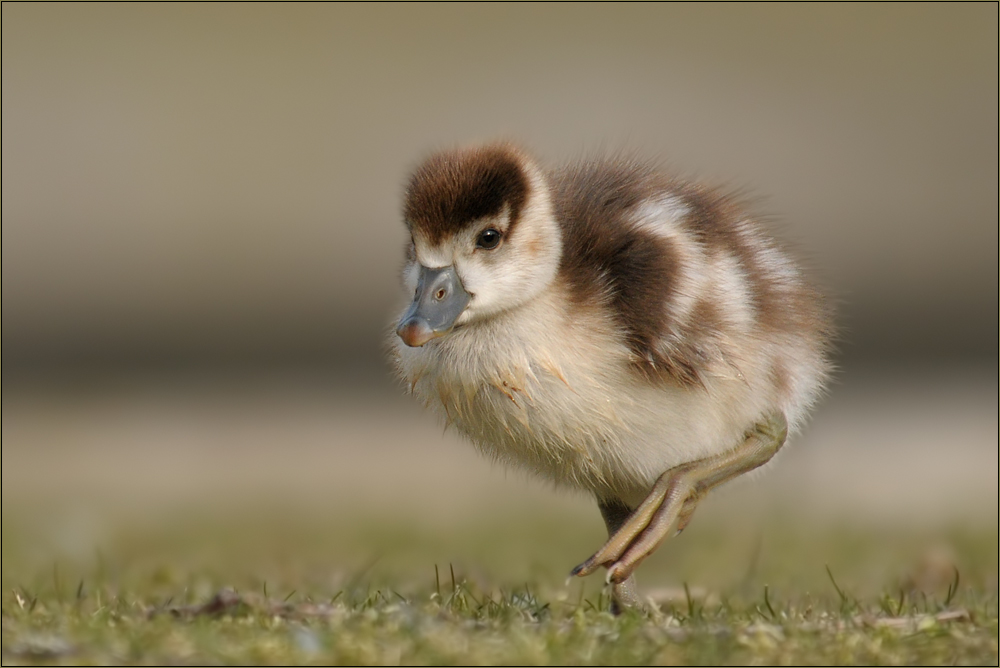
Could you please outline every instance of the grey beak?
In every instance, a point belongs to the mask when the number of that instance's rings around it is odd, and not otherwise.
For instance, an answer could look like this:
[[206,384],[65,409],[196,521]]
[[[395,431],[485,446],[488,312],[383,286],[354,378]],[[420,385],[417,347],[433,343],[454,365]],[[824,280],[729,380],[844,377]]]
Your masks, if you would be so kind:
[[414,300],[401,319],[396,331],[405,344],[412,347],[422,346],[433,338],[442,336],[451,331],[457,318],[463,313],[471,297],[465,290],[453,266],[434,269],[421,266],[416,293]]

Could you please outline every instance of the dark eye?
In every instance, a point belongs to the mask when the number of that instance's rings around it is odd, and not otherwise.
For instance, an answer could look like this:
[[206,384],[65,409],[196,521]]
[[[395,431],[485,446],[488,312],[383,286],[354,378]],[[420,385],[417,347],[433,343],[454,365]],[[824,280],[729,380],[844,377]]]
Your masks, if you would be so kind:
[[477,239],[476,246],[479,248],[489,250],[495,249],[499,244],[501,240],[501,233],[495,229],[490,228],[481,232]]

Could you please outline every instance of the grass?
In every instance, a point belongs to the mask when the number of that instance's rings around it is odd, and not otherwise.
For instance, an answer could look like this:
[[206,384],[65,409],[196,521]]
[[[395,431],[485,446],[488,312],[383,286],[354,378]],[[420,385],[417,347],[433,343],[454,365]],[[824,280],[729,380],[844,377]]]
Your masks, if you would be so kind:
[[857,664],[998,664],[997,526],[933,530],[814,526],[800,520],[777,517],[751,529],[709,517],[666,545],[640,569],[641,587],[655,600],[649,610],[612,617],[599,577],[564,584],[565,573],[599,540],[599,526],[571,515],[534,514],[438,526],[376,516],[365,521],[244,512],[240,517],[206,518],[204,512],[124,524],[94,540],[66,539],[73,531],[46,529],[47,521],[4,508],[3,534],[3,664],[46,663],[235,664]]

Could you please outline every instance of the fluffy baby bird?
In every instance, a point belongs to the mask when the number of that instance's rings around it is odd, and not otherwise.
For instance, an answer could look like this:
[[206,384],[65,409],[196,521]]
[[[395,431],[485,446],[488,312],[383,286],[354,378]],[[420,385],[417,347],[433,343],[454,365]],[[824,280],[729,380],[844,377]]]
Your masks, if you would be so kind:
[[403,278],[413,300],[400,318],[392,346],[396,368],[413,393],[494,460],[524,468],[595,497],[609,533],[608,542],[571,572],[583,577],[605,566],[616,612],[638,603],[632,572],[669,535],[683,530],[708,490],[767,463],[802,423],[828,375],[828,320],[822,300],[757,224],[724,195],[667,177],[650,165],[627,159],[590,160],[547,171],[512,144],[498,143],[437,153],[414,171],[405,194],[404,219],[411,236]]

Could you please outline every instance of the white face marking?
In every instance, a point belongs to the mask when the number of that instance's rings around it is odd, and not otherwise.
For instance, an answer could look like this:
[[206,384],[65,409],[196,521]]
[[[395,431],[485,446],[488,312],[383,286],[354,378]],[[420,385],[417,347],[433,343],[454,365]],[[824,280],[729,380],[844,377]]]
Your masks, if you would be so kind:
[[415,241],[417,260],[421,266],[433,269],[439,269],[454,264],[455,258],[455,250],[452,245],[447,243],[434,246],[430,246],[426,242],[422,243]]
[[430,244],[427,240],[420,237],[419,233],[415,234],[415,246],[418,263],[428,268],[437,269],[453,265],[458,258],[468,256],[472,252],[489,253],[489,250],[475,248],[477,238],[482,231],[492,228],[498,230],[505,238],[509,225],[509,207],[505,204],[500,213],[495,216],[481,219],[470,223],[465,229],[435,245]]

